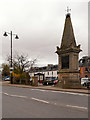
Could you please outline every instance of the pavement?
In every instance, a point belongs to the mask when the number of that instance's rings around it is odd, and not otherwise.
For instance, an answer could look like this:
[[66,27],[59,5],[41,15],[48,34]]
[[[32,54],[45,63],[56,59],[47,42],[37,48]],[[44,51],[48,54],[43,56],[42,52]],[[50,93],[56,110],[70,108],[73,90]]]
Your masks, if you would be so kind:
[[37,86],[26,85],[16,84],[10,84],[10,82],[8,81],[4,81],[3,80],[2,85],[7,86],[17,87],[28,88],[39,89],[48,90],[59,91],[70,92],[77,93],[90,94],[90,90],[86,88],[76,89],[63,89],[58,87],[52,86],[45,86],[40,84]]

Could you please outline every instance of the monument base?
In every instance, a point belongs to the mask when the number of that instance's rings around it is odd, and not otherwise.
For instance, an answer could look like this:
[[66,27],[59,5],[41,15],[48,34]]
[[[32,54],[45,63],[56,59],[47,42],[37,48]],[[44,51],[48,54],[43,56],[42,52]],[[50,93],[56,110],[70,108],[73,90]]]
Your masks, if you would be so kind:
[[58,76],[59,81],[56,86],[59,87],[66,89],[73,88],[81,88],[81,84],[80,80],[79,73],[75,73],[67,72],[69,73],[63,72],[60,73],[59,71]]

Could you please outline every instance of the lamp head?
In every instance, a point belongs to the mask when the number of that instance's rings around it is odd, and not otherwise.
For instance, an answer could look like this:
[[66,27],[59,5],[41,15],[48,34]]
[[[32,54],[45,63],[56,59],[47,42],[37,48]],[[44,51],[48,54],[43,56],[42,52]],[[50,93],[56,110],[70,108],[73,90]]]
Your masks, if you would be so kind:
[[16,34],[15,39],[19,39],[19,38]]
[[6,37],[8,36],[6,32],[2,35]]

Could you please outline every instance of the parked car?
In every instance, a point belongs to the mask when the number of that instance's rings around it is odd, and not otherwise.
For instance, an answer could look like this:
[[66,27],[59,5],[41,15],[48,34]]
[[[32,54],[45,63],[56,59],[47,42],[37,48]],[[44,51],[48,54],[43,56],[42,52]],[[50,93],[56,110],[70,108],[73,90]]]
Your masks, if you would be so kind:
[[47,79],[43,81],[42,84],[45,85],[53,85],[57,83],[58,81],[58,79],[53,77],[54,78],[50,77],[52,78],[45,78]]
[[86,86],[88,87],[86,88],[90,88],[90,81],[88,81]]
[[57,84],[58,83],[58,79],[56,78],[54,79],[53,80],[53,84]]
[[53,84],[52,80],[45,80],[41,83],[44,85],[53,85]]
[[8,76],[6,76],[6,78],[5,76],[3,80],[8,81],[10,81],[10,77]]
[[81,85],[86,86],[88,89],[90,86],[90,78],[81,78]]
[[86,86],[86,84],[88,80],[88,78],[81,78],[81,84],[82,86]]

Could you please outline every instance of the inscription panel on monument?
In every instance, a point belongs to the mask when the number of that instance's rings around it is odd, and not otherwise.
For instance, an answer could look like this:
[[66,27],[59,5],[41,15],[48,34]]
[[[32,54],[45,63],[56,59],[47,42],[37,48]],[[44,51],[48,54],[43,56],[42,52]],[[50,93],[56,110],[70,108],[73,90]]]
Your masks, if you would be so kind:
[[61,69],[69,69],[69,55],[65,56],[61,56]]

